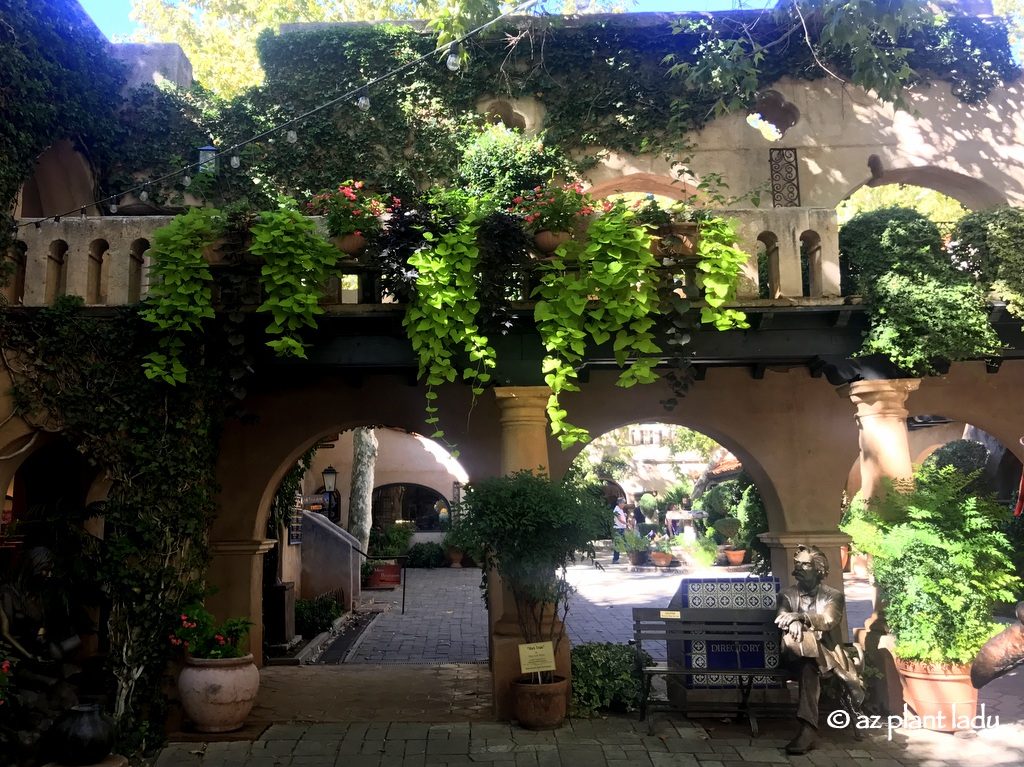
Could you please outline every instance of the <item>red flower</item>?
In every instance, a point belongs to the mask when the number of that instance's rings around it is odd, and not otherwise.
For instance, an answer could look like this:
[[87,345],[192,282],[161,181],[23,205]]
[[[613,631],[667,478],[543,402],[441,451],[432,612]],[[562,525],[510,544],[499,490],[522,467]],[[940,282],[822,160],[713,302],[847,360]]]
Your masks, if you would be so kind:
[[225,639],[222,635],[218,634],[214,635],[214,639],[218,644],[223,645],[224,645],[226,640]]
[[6,674],[10,672],[11,668],[11,662],[6,660],[0,665],[0,671]]

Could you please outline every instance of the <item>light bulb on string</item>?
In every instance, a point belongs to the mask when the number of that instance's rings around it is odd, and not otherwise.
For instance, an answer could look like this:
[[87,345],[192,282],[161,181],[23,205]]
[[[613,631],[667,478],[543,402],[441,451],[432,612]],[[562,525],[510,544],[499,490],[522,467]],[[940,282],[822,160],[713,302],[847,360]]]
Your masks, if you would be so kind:
[[192,181],[191,176],[186,173],[182,179],[182,186],[187,188],[191,185]]
[[360,89],[358,97],[356,101],[356,105],[359,110],[366,113],[370,108],[371,104],[366,87]]
[[296,130],[288,130],[286,134],[286,141],[291,144],[296,143],[298,138]]
[[237,154],[233,154],[230,159],[230,164],[231,168],[236,169],[240,168],[241,162],[240,158]]
[[453,42],[449,47],[449,52],[446,61],[446,66],[449,71],[453,72],[458,72],[461,68],[461,51],[460,46],[457,42]]
[[111,214],[116,214],[118,210],[118,206],[116,198],[110,202],[109,206],[109,210]]
[[139,198],[141,202],[147,202],[149,199],[149,195],[148,190],[144,189],[139,193]]

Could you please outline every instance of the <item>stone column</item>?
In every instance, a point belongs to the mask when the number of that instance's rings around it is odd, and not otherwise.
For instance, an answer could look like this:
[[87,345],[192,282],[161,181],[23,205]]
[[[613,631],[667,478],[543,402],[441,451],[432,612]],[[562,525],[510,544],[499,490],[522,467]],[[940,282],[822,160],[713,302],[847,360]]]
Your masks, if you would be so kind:
[[[840,545],[849,545],[850,537],[838,530],[808,530],[803,531],[770,532],[762,534],[758,537],[770,547],[772,573],[779,577],[784,587],[794,583],[791,574],[793,567],[793,558],[799,545],[814,545],[825,554],[829,564],[829,573],[825,580],[826,584],[844,593],[843,574],[839,549]],[[836,640],[845,644],[848,640],[848,625],[845,615],[843,621],[834,633]]]
[[[858,409],[856,415],[859,431],[861,474],[861,493],[866,498],[879,498],[885,491],[883,479],[898,480],[911,478],[913,473],[906,423],[908,413],[906,402],[908,395],[919,387],[920,379],[888,379],[855,382],[839,388],[840,396],[848,396]],[[899,714],[903,708],[902,688],[893,660],[894,641],[885,624],[883,611],[876,592],[874,600],[875,610],[862,627],[855,630],[855,641],[863,647],[869,664],[882,671],[882,679],[869,683],[869,693],[875,707],[890,714]]]
[[206,599],[206,606],[219,622],[229,618],[244,617],[253,622],[249,634],[248,646],[257,665],[262,665],[263,630],[262,619],[262,581],[263,555],[275,545],[275,540],[225,540],[211,542],[212,559],[207,572],[207,581],[218,584],[218,590]]
[[908,413],[906,402],[908,395],[919,387],[920,379],[890,379],[853,382],[839,388],[840,396],[849,397],[856,406],[861,458],[861,492],[867,498],[877,497],[883,493],[883,479],[908,479],[913,473],[906,423]]
[[[523,386],[519,387],[497,387],[495,391],[500,414],[501,434],[501,472],[507,474],[526,469],[547,474],[549,465],[546,406],[551,390],[545,386]],[[489,579],[489,613],[491,633],[491,666],[495,715],[500,721],[513,718],[513,701],[511,685],[520,675],[518,646],[524,641],[520,631],[515,607],[510,594],[493,570]],[[558,674],[569,678],[569,638],[563,634],[556,658]]]

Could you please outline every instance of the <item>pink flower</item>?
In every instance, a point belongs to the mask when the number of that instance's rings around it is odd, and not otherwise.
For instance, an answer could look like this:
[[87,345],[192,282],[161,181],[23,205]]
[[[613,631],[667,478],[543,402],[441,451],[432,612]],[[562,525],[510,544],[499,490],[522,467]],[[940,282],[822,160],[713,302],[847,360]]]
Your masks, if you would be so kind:
[[522,203],[525,199],[521,196],[518,196],[513,199],[513,203],[518,204]]
[[224,645],[226,640],[225,639],[222,635],[218,634],[214,635],[214,639],[218,644],[223,645]]
[[0,665],[0,671],[6,674],[10,672],[11,668],[11,662],[6,660]]

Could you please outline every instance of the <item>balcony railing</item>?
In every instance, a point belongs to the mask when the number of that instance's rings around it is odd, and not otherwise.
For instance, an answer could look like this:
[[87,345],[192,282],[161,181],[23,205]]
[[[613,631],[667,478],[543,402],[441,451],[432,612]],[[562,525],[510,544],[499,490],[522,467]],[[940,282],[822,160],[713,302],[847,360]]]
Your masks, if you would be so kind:
[[[154,231],[169,221],[167,217],[66,217],[58,222],[46,221],[19,228],[16,242],[5,254],[12,266],[11,277],[4,291],[10,305],[47,306],[63,295],[78,295],[90,306],[117,306],[136,302],[145,297],[149,286],[149,251]],[[836,213],[830,209],[779,208],[728,210],[725,214],[738,221],[739,246],[751,255],[743,273],[738,293],[739,305],[757,303],[759,298],[780,299],[788,303],[841,304]],[[343,261],[325,287],[324,306],[384,304],[391,300],[381,292],[379,277],[373,267]],[[767,286],[760,286],[759,271],[766,276]]]

